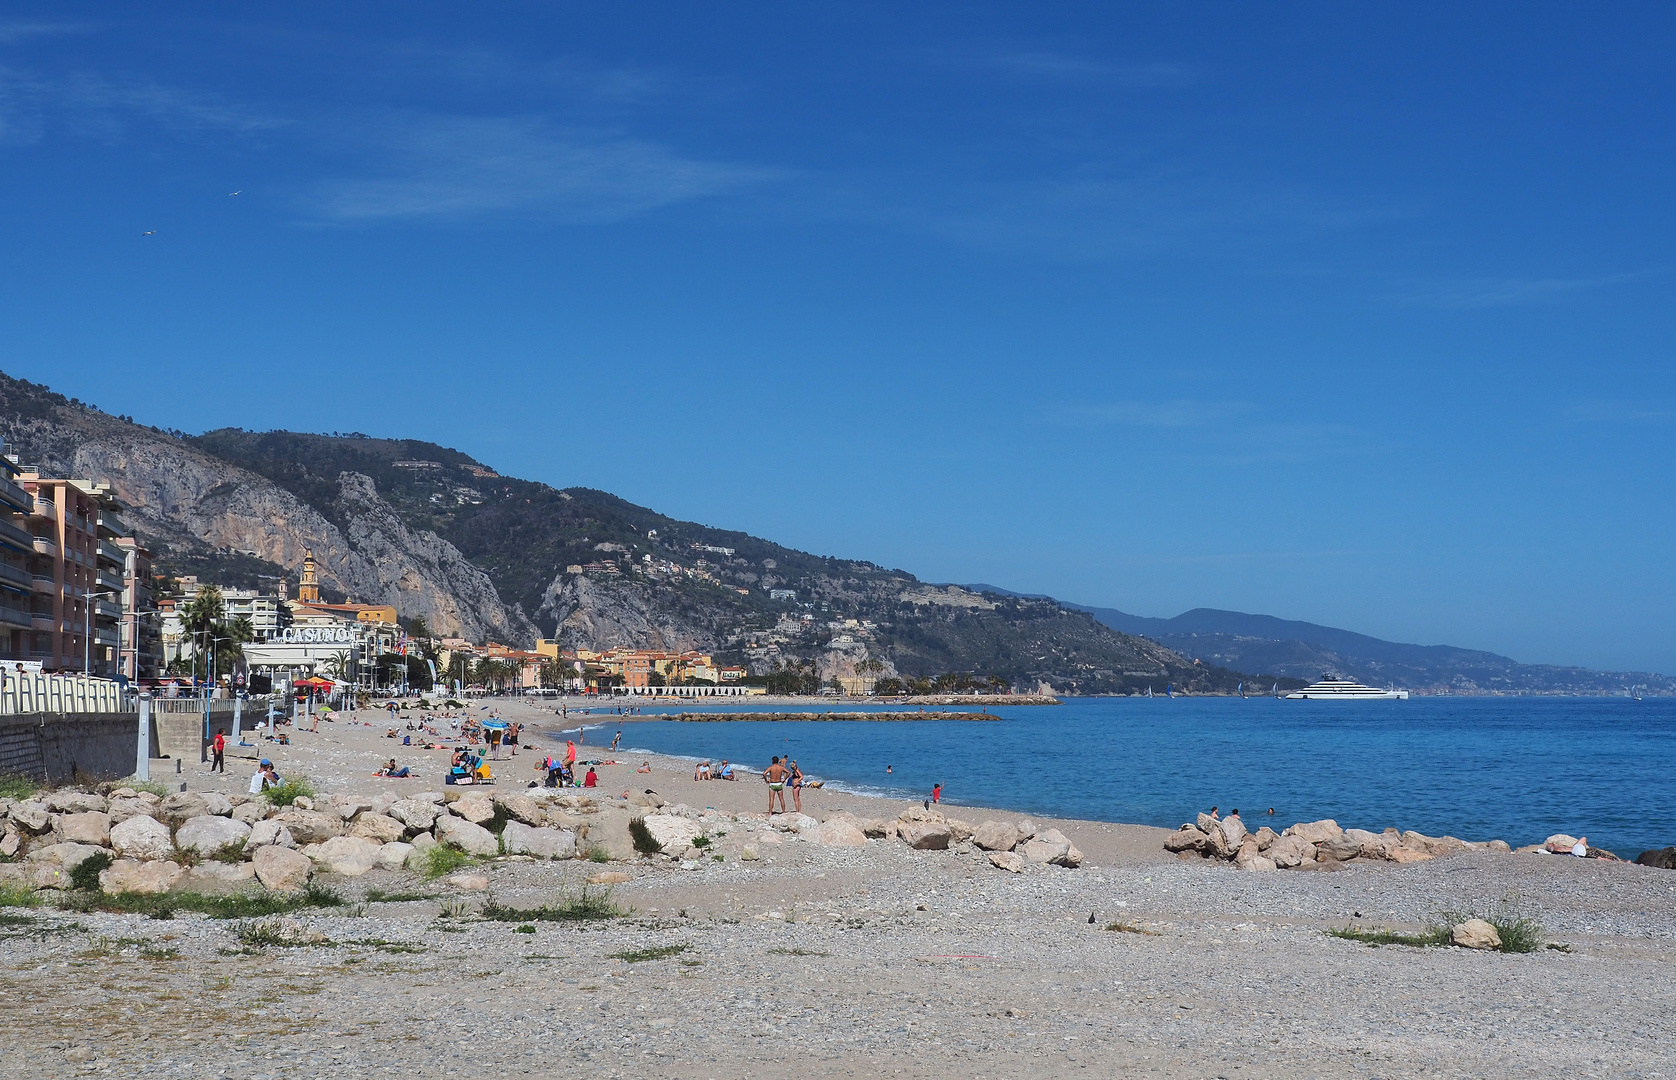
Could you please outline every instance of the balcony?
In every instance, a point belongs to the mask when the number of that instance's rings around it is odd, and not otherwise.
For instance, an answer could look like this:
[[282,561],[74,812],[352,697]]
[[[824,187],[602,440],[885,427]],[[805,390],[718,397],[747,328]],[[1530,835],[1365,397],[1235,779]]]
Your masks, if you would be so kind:
[[8,605],[0,604],[0,626],[14,627],[21,629],[33,629],[33,620],[29,612]]
[[31,629],[50,632],[58,629],[57,622],[51,612],[31,612],[30,617]]
[[60,552],[55,538],[48,536],[32,536],[32,543],[33,549],[38,555],[55,556]]
[[101,535],[109,534],[114,537],[125,537],[133,535],[131,528],[117,513],[110,511],[102,511],[97,518]]
[[33,537],[26,529],[13,522],[9,514],[0,513],[0,542],[21,551],[33,551]]
[[0,503],[21,511],[28,512],[32,510],[34,499],[33,495],[24,489],[9,477],[0,472]]
[[96,579],[100,588],[121,591],[125,589],[125,582],[122,574],[115,573],[107,568],[101,567],[97,570]]
[[121,606],[104,599],[96,600],[95,609],[96,617],[115,619],[120,618],[122,614]]
[[38,594],[55,595],[58,591],[56,582],[51,575],[32,574],[31,579],[32,591]]
[[29,571],[19,566],[0,560],[0,584],[12,585],[21,590],[28,591],[33,588],[33,577]]
[[32,517],[55,522],[59,520],[58,508],[52,500],[35,497],[29,510]]
[[108,540],[102,539],[98,541],[98,553],[101,559],[109,560],[118,567],[124,567],[126,563],[126,555],[124,549]]

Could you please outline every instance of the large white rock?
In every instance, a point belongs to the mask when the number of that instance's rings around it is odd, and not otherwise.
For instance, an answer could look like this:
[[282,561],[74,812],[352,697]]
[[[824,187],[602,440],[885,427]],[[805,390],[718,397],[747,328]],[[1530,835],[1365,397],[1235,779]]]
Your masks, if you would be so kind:
[[309,855],[320,868],[341,876],[355,877],[365,874],[378,864],[382,844],[376,840],[354,836],[340,836],[331,838],[310,849]]
[[1236,815],[1231,815],[1217,823],[1223,835],[1225,847],[1231,852],[1238,853],[1243,845],[1248,834],[1243,821]]
[[378,814],[369,810],[359,813],[351,823],[348,835],[374,839],[381,843],[388,843],[402,840],[406,834],[405,824],[391,817]]
[[1317,857],[1314,845],[1297,835],[1289,833],[1280,837],[1264,851],[1264,856],[1281,868],[1289,868],[1298,866],[1304,863],[1313,863]]
[[264,800],[249,800],[234,807],[231,814],[233,818],[246,824],[253,825],[274,815],[279,811]]
[[208,803],[204,795],[194,792],[176,792],[165,797],[151,815],[166,824],[177,826],[194,817],[205,816],[209,813]]
[[222,886],[229,885],[236,886],[254,877],[254,869],[250,863],[242,862],[234,864],[216,861],[209,861],[190,868],[186,877],[186,887],[190,889],[204,885]]
[[497,792],[491,798],[493,803],[502,807],[510,818],[528,825],[539,827],[545,824],[545,813],[541,805],[533,799],[521,794],[503,793]]
[[283,811],[273,819],[283,824],[291,833],[300,846],[318,843],[343,834],[343,820],[335,813],[329,814],[321,811],[297,809],[293,807]]
[[1499,950],[1503,945],[1495,926],[1487,921],[1475,918],[1467,920],[1452,927],[1451,936],[1454,944],[1463,947],[1482,950]]
[[180,850],[193,852],[202,856],[211,855],[230,845],[248,841],[252,827],[231,818],[207,815],[188,819],[176,832],[175,843]]
[[113,826],[136,816],[148,815],[151,808],[155,805],[155,801],[150,802],[144,801],[137,797],[113,797],[109,802],[108,813]]
[[994,867],[1013,873],[1022,873],[1028,864],[1024,857],[1013,851],[991,851],[986,855],[989,861]]
[[947,825],[939,821],[921,821],[911,820],[900,823],[899,834],[908,847],[918,850],[946,850],[953,835]]
[[403,868],[416,849],[410,844],[398,841],[383,844],[379,850],[377,865],[379,869],[395,871]]
[[63,842],[31,850],[26,861],[54,864],[68,871],[73,869],[86,859],[94,855],[104,853],[105,849],[101,846],[74,842]]
[[177,864],[163,860],[140,861],[129,859],[119,859],[100,874],[100,888],[107,893],[127,893],[160,894],[169,891],[185,873],[185,869]]
[[1343,831],[1334,819],[1324,819],[1316,822],[1294,824],[1283,832],[1282,836],[1295,836],[1311,844],[1319,844],[1338,837]]
[[1020,852],[1028,862],[1039,864],[1053,864],[1061,862],[1069,855],[1072,846],[1069,840],[1056,829],[1048,829],[1038,834],[1024,844]]
[[109,814],[105,812],[89,811],[88,812],[66,813],[59,819],[58,826],[59,835],[67,842],[104,846],[109,844],[111,823]]
[[141,860],[161,860],[170,858],[174,853],[174,843],[168,827],[152,817],[141,815],[129,819],[112,827],[110,837],[112,846],[123,858]]
[[438,818],[435,824],[435,837],[438,842],[452,844],[473,855],[480,856],[492,856],[499,853],[499,843],[497,837],[486,829],[463,818],[450,815]]
[[650,814],[643,819],[648,830],[654,838],[660,842],[664,851],[673,854],[683,851],[692,844],[693,839],[705,832],[699,823],[686,817],[664,814]]
[[787,814],[778,814],[771,817],[770,824],[773,828],[796,833],[803,834],[811,832],[821,824],[818,820],[809,815],[798,812]]
[[104,812],[108,810],[108,800],[100,795],[72,790],[64,790],[48,794],[42,801],[49,811],[64,814],[70,814],[88,812]]
[[228,796],[220,792],[208,792],[203,795],[207,813],[214,816],[226,816],[232,813],[234,805]]
[[1010,852],[1020,841],[1018,829],[1013,824],[992,820],[986,820],[977,827],[973,834],[973,842],[980,849],[993,852]]
[[416,798],[409,798],[396,801],[389,806],[387,815],[403,823],[409,831],[429,831],[441,810],[439,806],[431,802]]
[[12,822],[24,831],[34,834],[45,833],[51,828],[52,814],[43,802],[29,800],[14,804],[10,809],[9,815]]
[[546,828],[535,828],[515,820],[507,823],[501,835],[501,839],[508,854],[521,854],[550,859],[572,859],[576,853],[575,834],[569,831]]
[[866,834],[854,822],[841,818],[833,818],[821,824],[806,836],[818,845],[837,847],[865,847],[867,842]]
[[448,809],[455,815],[474,824],[481,825],[494,817],[495,811],[491,796],[476,792],[464,795],[460,799],[448,805]]
[[251,832],[246,844],[247,850],[271,845],[295,849],[297,845],[295,839],[289,830],[282,822],[271,820],[261,820],[251,826]]
[[301,891],[306,886],[313,872],[312,861],[297,851],[275,845],[269,845],[257,849],[252,857],[251,864],[258,880],[269,890],[287,892]]

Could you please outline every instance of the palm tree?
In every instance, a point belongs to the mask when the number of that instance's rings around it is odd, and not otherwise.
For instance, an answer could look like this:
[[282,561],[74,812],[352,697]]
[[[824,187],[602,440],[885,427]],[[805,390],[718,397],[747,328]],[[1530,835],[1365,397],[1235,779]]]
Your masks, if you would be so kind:
[[[212,585],[201,586],[182,613],[182,624],[194,641],[192,672],[196,679],[198,654],[205,651],[198,648],[196,643],[200,637],[205,637],[206,650],[211,640],[218,636],[225,616],[225,603],[220,589]],[[207,666],[205,672],[207,678]]]

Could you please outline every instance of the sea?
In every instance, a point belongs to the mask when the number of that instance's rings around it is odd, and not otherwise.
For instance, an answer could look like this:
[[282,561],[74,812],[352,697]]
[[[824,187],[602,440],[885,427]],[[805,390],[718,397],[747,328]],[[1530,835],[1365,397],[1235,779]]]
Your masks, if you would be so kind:
[[[1517,847],[1563,831],[1631,859],[1644,850],[1676,844],[1676,698],[1475,698],[1438,696],[1396,701],[1326,702],[1252,698],[1068,698],[1061,706],[993,707],[997,721],[751,721],[697,723],[648,719],[623,726],[624,748],[692,759],[728,760],[760,770],[773,755],[791,755],[809,775],[840,791],[920,799],[941,783],[945,804],[1173,828],[1216,805],[1224,815],[1237,808],[1250,827],[1334,818],[1344,827],[1409,829],[1472,840],[1503,839]],[[608,741],[618,725],[614,717],[587,717],[589,745]],[[811,711],[875,711],[864,706],[810,704]],[[730,705],[715,711],[752,711],[752,706]],[[700,712],[703,706],[662,710]]]

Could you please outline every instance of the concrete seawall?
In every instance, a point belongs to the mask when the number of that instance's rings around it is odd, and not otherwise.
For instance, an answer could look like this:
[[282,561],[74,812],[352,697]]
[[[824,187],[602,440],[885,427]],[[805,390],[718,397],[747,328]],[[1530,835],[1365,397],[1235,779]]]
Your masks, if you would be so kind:
[[[130,776],[135,772],[138,714],[133,712],[37,713],[0,716],[0,775],[20,775],[49,783],[68,783],[77,779],[106,780]],[[156,754],[156,731],[154,727],[152,754]]]

